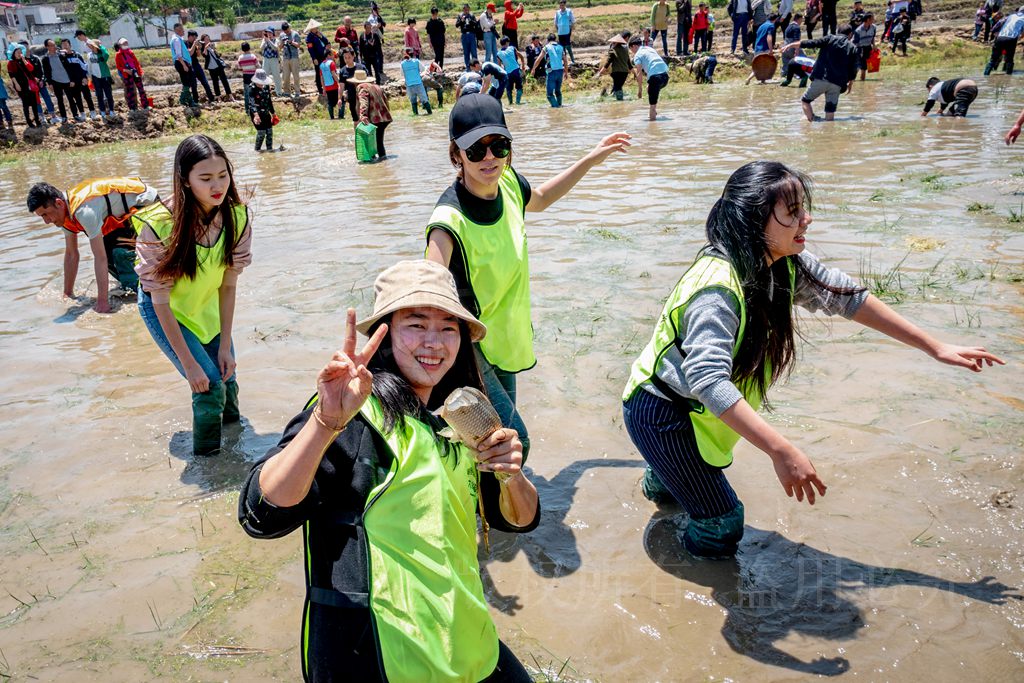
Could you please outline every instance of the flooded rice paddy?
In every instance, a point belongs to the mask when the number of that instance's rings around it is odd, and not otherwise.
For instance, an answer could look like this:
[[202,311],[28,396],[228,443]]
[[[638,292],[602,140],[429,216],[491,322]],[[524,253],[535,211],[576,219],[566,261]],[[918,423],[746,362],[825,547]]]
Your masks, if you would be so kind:
[[[1024,148],[1006,148],[1000,138],[1024,103],[1024,89],[993,77],[967,120],[918,119],[921,83],[868,83],[841,101],[838,123],[810,125],[801,120],[796,89],[718,85],[663,104],[664,120],[648,125],[642,104],[576,104],[559,111],[530,107],[509,116],[517,168],[537,185],[585,153],[608,131],[632,132],[634,149],[594,170],[565,200],[529,220],[538,367],[521,377],[520,404],[534,443],[529,467],[543,499],[539,530],[519,539],[492,533],[492,553],[482,564],[500,635],[544,680],[651,681],[797,681],[819,674],[851,680],[1007,681],[1024,679],[1024,462],[1024,392],[1020,367],[1024,340]],[[424,221],[453,173],[448,163],[445,115],[392,125],[387,164],[355,165],[345,124],[316,126],[281,137],[287,152],[255,157],[248,136],[228,142],[239,183],[254,190],[255,261],[240,279],[235,334],[245,428],[230,435],[228,452],[210,461],[191,459],[189,390],[152,343],[131,301],[104,317],[59,297],[63,239],[24,210],[28,186],[41,178],[64,186],[93,175],[137,174],[168,194],[173,144],[15,161],[0,173],[0,390],[3,418],[0,452],[0,678],[64,681],[218,680],[298,680],[302,574],[299,533],[274,543],[249,540],[235,522],[236,487],[252,461],[266,451],[313,390],[315,373],[339,343],[346,306],[370,311],[374,275],[394,261],[422,253]],[[811,173],[818,187],[808,249],[860,278],[906,315],[941,338],[983,344],[1011,363],[979,375],[945,366],[846,321],[805,318],[801,360],[789,382],[775,390],[771,421],[811,457],[830,491],[813,509],[785,497],[766,456],[742,443],[728,475],[747,508],[747,533],[735,563],[693,563],[674,539],[685,520],[675,508],[657,509],[639,493],[642,463],[621,425],[619,396],[633,358],[647,341],[662,301],[703,242],[703,220],[732,170],[759,157],[779,159]],[[91,262],[84,258],[79,282],[91,283]]]

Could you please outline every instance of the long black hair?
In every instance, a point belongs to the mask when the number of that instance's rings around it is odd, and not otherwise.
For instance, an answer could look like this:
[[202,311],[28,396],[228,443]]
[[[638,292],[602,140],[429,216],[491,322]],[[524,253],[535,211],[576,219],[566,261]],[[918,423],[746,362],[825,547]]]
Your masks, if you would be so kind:
[[764,397],[771,385],[791,371],[795,355],[795,338],[799,333],[791,304],[793,292],[790,283],[789,269],[791,263],[799,278],[829,293],[848,296],[861,292],[861,288],[838,288],[822,282],[809,272],[797,256],[789,256],[772,262],[764,231],[780,200],[790,215],[797,215],[802,204],[809,211],[812,204],[812,181],[804,174],[776,161],[759,161],[745,164],[731,175],[720,198],[716,201],[707,219],[706,234],[711,247],[728,258],[737,272],[742,286],[746,311],[745,334],[733,362],[732,381],[739,385],[753,385]]
[[[369,362],[367,368],[373,375],[372,392],[382,407],[384,432],[389,433],[396,427],[403,427],[406,415],[423,419],[424,406],[396,363],[392,347],[391,315],[378,321],[367,333],[370,337],[381,323],[388,323],[389,327],[376,352]],[[430,402],[425,406],[426,411],[433,411],[440,407],[451,392],[458,388],[470,386],[486,393],[474,352],[468,325],[460,319],[458,323],[460,334],[460,346],[453,365],[431,392]]]
[[[196,134],[188,137],[180,143],[175,153],[173,179],[174,197],[172,206],[173,226],[166,253],[157,266],[157,275],[176,280],[183,277],[194,280],[198,267],[198,258],[195,246],[216,214],[221,213],[224,243],[223,264],[229,268],[233,263],[233,251],[238,230],[244,230],[245,226],[235,226],[234,207],[242,202],[234,181],[232,164],[220,144],[206,135]],[[208,216],[204,215],[189,186],[188,177],[194,166],[202,161],[218,156],[224,160],[230,181],[223,202]]]

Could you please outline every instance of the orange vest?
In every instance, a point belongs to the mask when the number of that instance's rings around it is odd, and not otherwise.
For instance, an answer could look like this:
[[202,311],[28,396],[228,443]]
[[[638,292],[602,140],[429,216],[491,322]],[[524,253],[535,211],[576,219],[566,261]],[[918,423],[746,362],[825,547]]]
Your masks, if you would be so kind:
[[63,227],[72,233],[82,233],[86,230],[75,218],[75,214],[84,203],[92,199],[102,196],[106,199],[107,216],[101,228],[104,236],[125,226],[131,215],[137,211],[139,207],[128,204],[125,194],[141,194],[148,189],[147,185],[138,178],[123,178],[102,178],[87,180],[70,189],[67,193],[68,218]]

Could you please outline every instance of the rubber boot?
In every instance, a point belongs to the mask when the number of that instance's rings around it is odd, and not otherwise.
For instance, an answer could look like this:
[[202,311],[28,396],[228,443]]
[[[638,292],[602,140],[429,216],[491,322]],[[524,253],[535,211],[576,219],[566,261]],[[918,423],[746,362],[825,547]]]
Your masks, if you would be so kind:
[[548,100],[551,107],[555,108],[558,106],[556,98],[553,96],[548,96]]
[[521,104],[522,94],[523,96],[523,91],[524,90],[520,89],[516,91],[516,103],[517,105]]
[[414,116],[418,116],[418,101],[414,101],[410,104],[412,104],[412,109]]
[[721,516],[700,520],[691,518],[683,537],[684,548],[693,556],[708,559],[729,559],[735,555],[744,532],[744,506],[740,502],[733,510]]
[[134,250],[122,248],[115,248],[113,251],[113,264],[115,271],[115,275],[122,288],[128,291],[137,291],[139,282],[139,277],[134,269],[135,257],[136,255]]
[[438,105],[437,105],[439,108],[443,106],[443,90],[438,89],[437,93],[438,101]]
[[672,494],[661,481],[653,470],[648,466],[645,471],[641,483],[642,494],[650,501],[658,505],[673,504],[677,502]]
[[616,100],[619,101],[623,101],[624,99],[624,93],[622,90],[618,90],[613,93]]
[[202,393],[193,393],[192,397],[193,409],[193,455],[198,456],[206,456],[219,454],[221,443],[222,416],[225,404],[225,385],[221,382],[216,382],[211,384],[209,391]]
[[237,381],[234,378],[225,383],[225,401],[223,411],[223,424],[236,423],[240,421],[240,412],[238,402],[238,397],[239,389]]
[[424,102],[424,106],[426,110],[427,115],[432,115],[432,108],[429,102],[429,100],[428,100]]

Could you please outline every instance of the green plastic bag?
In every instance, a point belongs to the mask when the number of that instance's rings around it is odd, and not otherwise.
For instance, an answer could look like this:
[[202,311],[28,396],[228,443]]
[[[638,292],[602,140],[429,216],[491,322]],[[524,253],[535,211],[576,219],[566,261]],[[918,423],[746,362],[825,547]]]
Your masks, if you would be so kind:
[[361,162],[368,162],[373,160],[377,154],[376,125],[360,123],[355,127],[355,147],[357,160]]

